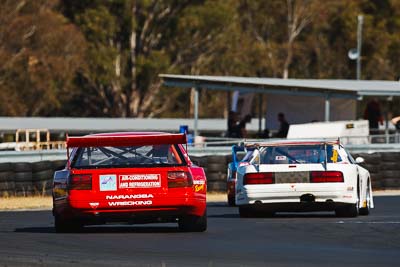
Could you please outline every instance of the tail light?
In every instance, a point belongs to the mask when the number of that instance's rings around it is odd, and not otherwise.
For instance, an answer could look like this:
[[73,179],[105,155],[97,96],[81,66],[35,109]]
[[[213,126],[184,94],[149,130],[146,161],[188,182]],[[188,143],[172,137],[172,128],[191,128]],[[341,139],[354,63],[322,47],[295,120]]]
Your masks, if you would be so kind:
[[276,181],[274,181],[274,173],[249,173],[245,175],[244,178],[243,184],[245,185],[260,184],[272,184]]
[[340,182],[344,182],[344,180],[343,173],[339,171],[315,171],[311,172],[310,182],[313,183],[325,183]]
[[181,171],[174,171],[172,172],[168,172],[168,177],[167,175],[168,183],[168,187],[170,188],[187,187],[191,187],[193,184],[192,178],[190,173]]
[[92,176],[89,174],[74,174],[70,176],[69,181],[69,189],[72,190],[91,190],[92,188]]

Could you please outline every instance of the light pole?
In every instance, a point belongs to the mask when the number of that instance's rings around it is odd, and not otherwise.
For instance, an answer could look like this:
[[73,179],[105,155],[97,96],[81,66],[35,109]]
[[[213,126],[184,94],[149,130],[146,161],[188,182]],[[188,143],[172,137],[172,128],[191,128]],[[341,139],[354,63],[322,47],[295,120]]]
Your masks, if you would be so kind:
[[357,48],[353,48],[349,50],[348,55],[348,57],[352,60],[357,60],[356,75],[357,80],[360,80],[361,78],[361,65],[362,45],[362,35],[363,19],[363,15],[358,15],[357,20],[358,18],[357,31]]
[[358,15],[358,19],[357,36],[357,50],[358,54],[357,61],[357,80],[360,80],[361,78],[361,64],[362,46],[362,33],[363,19],[363,15]]

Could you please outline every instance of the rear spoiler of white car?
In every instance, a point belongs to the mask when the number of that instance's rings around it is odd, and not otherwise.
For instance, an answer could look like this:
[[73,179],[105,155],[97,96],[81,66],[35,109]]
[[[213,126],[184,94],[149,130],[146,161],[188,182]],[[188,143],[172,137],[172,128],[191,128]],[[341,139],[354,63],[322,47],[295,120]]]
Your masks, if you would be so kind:
[[323,144],[332,145],[341,145],[340,138],[336,138],[338,139],[317,139],[319,140],[313,139],[301,139],[295,140],[297,139],[285,140],[274,140],[263,142],[243,142],[241,145],[245,147],[261,147],[276,146],[280,146],[301,145],[319,145],[317,144],[325,145]]
[[341,145],[340,140],[339,138],[335,139],[325,139],[311,140],[313,139],[307,140],[302,139],[300,140],[274,140],[266,142],[245,142],[241,144],[241,147],[248,149],[256,149],[264,147],[279,146],[285,146],[306,145],[324,145],[325,147],[324,152],[325,150],[325,154],[324,161],[320,163],[324,164],[323,165],[325,170],[327,170],[328,157],[327,152],[327,145]]

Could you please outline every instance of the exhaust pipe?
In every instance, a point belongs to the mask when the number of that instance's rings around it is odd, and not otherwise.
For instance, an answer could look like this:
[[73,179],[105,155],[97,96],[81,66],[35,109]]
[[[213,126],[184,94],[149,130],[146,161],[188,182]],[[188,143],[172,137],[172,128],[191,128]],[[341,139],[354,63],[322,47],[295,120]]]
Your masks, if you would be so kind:
[[300,202],[305,203],[315,202],[315,196],[312,194],[303,194],[300,198]]

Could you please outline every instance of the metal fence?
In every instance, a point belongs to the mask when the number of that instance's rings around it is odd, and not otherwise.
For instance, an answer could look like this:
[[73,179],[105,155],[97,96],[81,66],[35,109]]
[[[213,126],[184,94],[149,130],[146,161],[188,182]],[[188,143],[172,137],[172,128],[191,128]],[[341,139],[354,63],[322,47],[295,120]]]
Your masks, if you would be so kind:
[[[394,133],[396,134],[370,135],[363,144],[347,144],[346,147],[351,153],[363,153],[386,152],[400,152],[400,133]],[[188,151],[189,155],[201,156],[208,155],[226,155],[231,153],[231,146],[244,141],[243,139],[238,139],[219,137],[208,137],[202,142],[198,142],[188,146]],[[0,152],[0,162],[34,162],[50,160],[61,160],[66,159],[66,150],[41,150],[39,151],[6,151]],[[344,137],[340,138],[347,143],[353,138],[361,138],[359,137]],[[245,141],[250,142],[264,141],[267,139],[246,139]],[[271,141],[279,139],[268,139]]]

